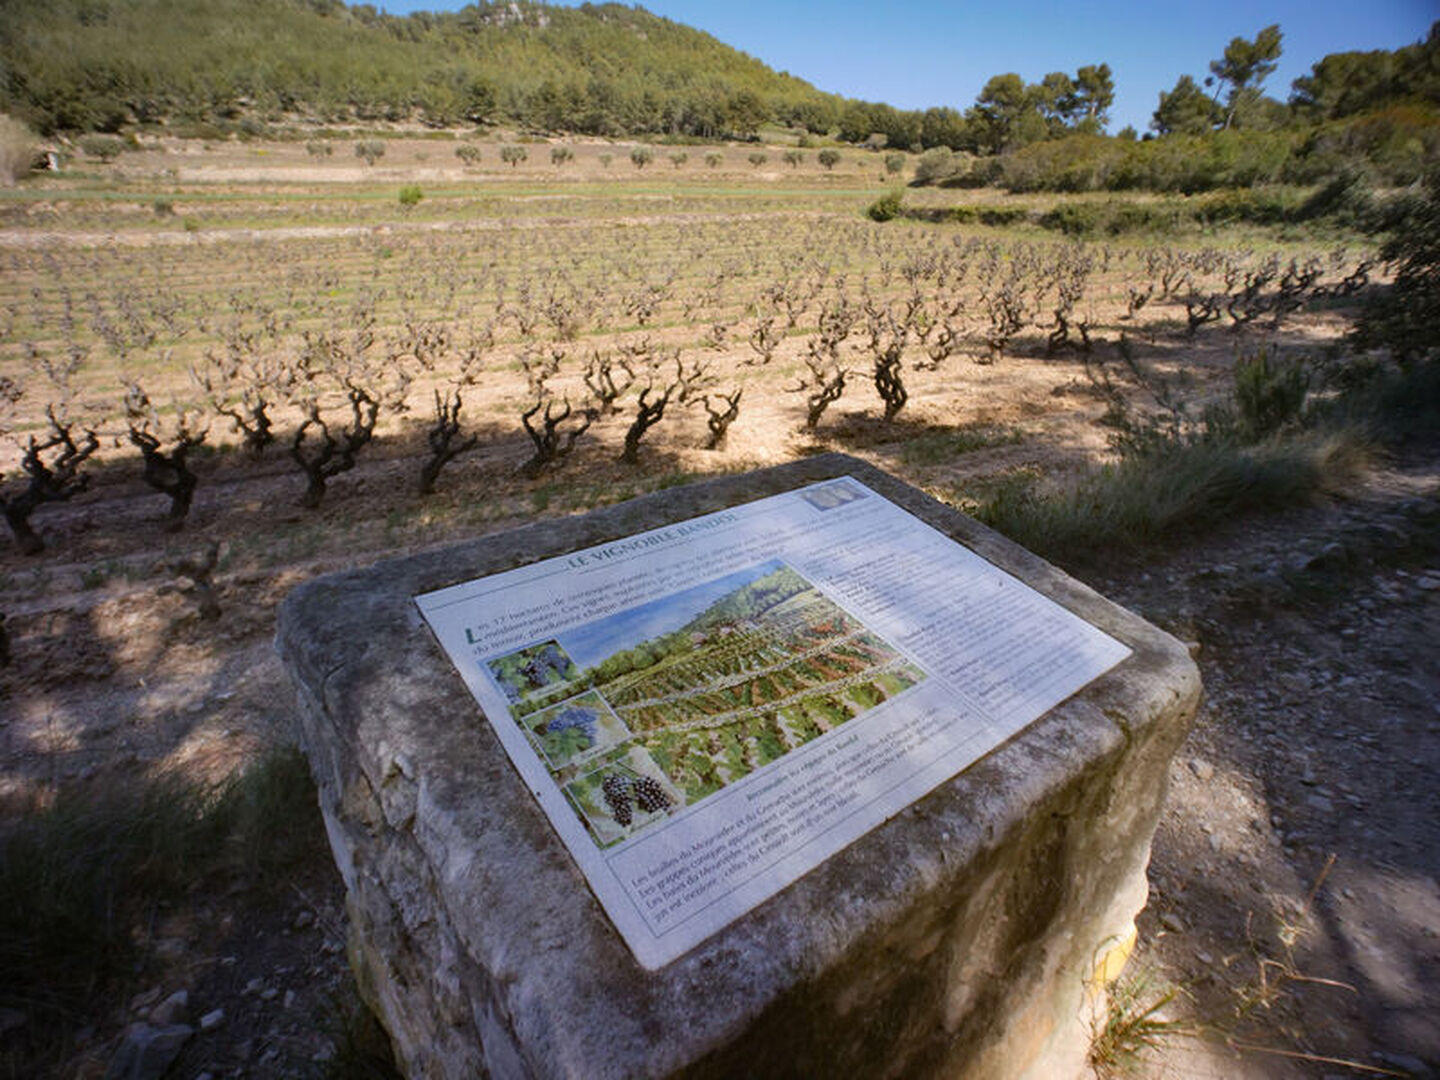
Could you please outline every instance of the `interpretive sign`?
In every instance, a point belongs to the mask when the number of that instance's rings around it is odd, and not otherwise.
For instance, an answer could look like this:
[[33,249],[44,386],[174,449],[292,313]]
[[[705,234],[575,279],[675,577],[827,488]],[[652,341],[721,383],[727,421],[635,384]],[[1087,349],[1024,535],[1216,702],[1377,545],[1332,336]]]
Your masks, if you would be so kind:
[[419,607],[638,961],[651,970],[670,962],[982,756],[1130,654],[1127,647],[856,481],[842,477],[416,597]]

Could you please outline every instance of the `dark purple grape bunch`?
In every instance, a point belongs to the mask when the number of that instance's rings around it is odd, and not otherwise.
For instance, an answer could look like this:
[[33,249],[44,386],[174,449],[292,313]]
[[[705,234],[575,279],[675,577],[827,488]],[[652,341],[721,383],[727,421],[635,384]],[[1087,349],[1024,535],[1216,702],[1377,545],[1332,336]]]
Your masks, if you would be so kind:
[[651,814],[666,811],[670,806],[670,801],[666,794],[657,781],[650,777],[644,776],[633,781],[631,787],[636,803],[641,810]]
[[623,776],[613,775],[606,776],[602,783],[603,797],[615,821],[623,827],[628,827],[633,820],[632,805],[630,795],[630,784]]

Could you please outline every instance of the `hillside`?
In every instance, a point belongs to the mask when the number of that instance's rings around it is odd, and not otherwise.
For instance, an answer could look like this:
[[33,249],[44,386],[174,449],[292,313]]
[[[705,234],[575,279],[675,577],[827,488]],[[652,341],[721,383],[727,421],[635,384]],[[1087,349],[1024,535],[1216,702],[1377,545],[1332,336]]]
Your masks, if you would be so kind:
[[454,13],[391,16],[332,0],[190,0],[178,7],[167,0],[7,0],[0,47],[0,110],[13,113],[41,131],[116,129],[127,123],[164,123],[183,128],[247,118],[260,123],[298,114],[327,122],[416,120],[435,127],[469,123],[504,123],[597,135],[672,134],[708,137],[750,134],[770,119],[827,126],[842,100],[779,72],[704,33],[638,9],[610,3],[569,8],[526,2],[474,4]]

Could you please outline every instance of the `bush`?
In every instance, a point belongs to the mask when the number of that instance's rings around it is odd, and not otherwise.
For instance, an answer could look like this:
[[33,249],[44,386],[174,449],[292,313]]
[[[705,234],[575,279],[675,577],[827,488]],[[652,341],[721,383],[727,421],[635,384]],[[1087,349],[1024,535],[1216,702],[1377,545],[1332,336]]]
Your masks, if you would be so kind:
[[1373,193],[1374,181],[1364,165],[1345,164],[1300,206],[1295,216],[1301,220],[1325,218],[1342,225],[1363,229],[1370,226],[1376,215],[1376,205]]
[[830,170],[841,161],[841,154],[837,151],[829,147],[818,152],[817,159],[825,169]]
[[756,151],[750,153],[746,158],[752,166],[757,168],[768,161],[768,156],[765,152]]
[[528,159],[528,152],[524,146],[511,144],[500,147],[500,158],[503,163],[510,164],[513,169]]
[[1405,366],[1428,359],[1433,363],[1440,344],[1440,173],[1430,177],[1424,198],[1405,202],[1395,220],[1391,237],[1382,247],[1381,256],[1396,270],[1390,287],[1367,306],[1357,323],[1355,339],[1362,347],[1386,347]]
[[22,122],[6,115],[0,114],[0,186],[9,187],[29,173],[36,151],[36,138]]
[[83,153],[90,157],[95,158],[103,162],[109,162],[115,159],[125,148],[125,142],[119,135],[92,133],[83,136],[78,140],[78,144]]
[[721,152],[707,152],[704,159],[707,167],[712,168],[718,167],[724,161],[724,156]]
[[1337,490],[1357,474],[1366,462],[1366,449],[1354,436],[1343,432],[1315,435],[1242,447],[1223,441],[1168,443],[1087,475],[1072,484],[1046,492],[1032,475],[1019,474],[991,487],[974,505],[976,517],[1042,556],[1071,565],[1105,557],[1117,550],[1189,536],[1248,512],[1272,510],[1302,503],[1319,492]]
[[1029,145],[999,160],[1001,186],[1012,192],[1050,191],[1079,193],[1100,190],[1108,187],[1119,160],[1127,151],[1127,145],[1098,136],[1081,135]]
[[1027,222],[1030,216],[1029,211],[1022,207],[994,208],[978,208],[976,212],[976,219],[980,224],[991,227],[1009,227]]
[[1068,236],[1081,237],[1090,237],[1095,235],[1100,227],[1102,216],[1102,209],[1099,203],[1088,202],[1061,203],[1040,217],[1039,222],[1044,228],[1060,231]]
[[1207,224],[1244,223],[1259,225],[1275,225],[1287,223],[1294,218],[1297,210],[1297,200],[1287,193],[1271,189],[1232,188],[1211,193],[1195,201],[1192,207],[1192,213],[1196,219]]
[[333,145],[329,142],[325,140],[312,140],[305,143],[307,153],[312,157],[318,158],[331,156],[333,153]]
[[681,167],[688,162],[688,153],[682,151],[678,152],[673,152],[668,155],[673,167],[677,169]]
[[904,168],[906,159],[903,153],[890,153],[885,156],[884,161],[885,169],[887,173],[892,175],[900,173]]
[[641,145],[633,148],[630,153],[630,159],[637,169],[642,169],[654,160],[654,152],[650,147]]
[[939,184],[959,174],[965,168],[966,160],[960,155],[953,152],[947,147],[939,146],[926,151],[922,154],[917,164],[912,182],[916,186],[931,184]]
[[900,191],[894,190],[872,203],[867,209],[867,215],[876,222],[887,222],[899,216],[903,210],[903,197]]
[[456,147],[455,156],[460,159],[465,166],[472,166],[478,163],[482,157],[481,148],[472,144],[466,143]]
[[409,184],[401,187],[398,194],[398,200],[400,205],[405,208],[409,208],[418,204],[423,197],[423,192],[419,185]]
[[[1300,423],[1309,388],[1310,378],[1304,362],[1298,359],[1284,363],[1271,361],[1267,350],[1262,348],[1252,356],[1239,358],[1234,371],[1234,417],[1231,423],[1235,439],[1244,445],[1252,445]],[[1212,417],[1209,424],[1210,430],[1224,432],[1218,419]]]
[[561,145],[552,147],[550,153],[550,158],[553,165],[559,166],[574,160],[575,155],[573,150],[570,147]]
[[386,145],[383,140],[373,139],[367,139],[356,142],[354,149],[355,155],[365,161],[368,166],[373,166],[386,152]]

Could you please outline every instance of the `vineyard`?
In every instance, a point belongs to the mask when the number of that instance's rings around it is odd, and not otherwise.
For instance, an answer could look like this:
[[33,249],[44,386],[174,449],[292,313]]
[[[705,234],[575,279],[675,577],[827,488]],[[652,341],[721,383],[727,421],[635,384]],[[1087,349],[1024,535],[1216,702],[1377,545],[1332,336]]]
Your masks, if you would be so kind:
[[[1061,477],[1107,458],[1117,408],[1180,423],[1227,397],[1237,356],[1267,349],[1316,350],[1345,327],[1344,307],[1377,273],[1373,252],[1354,244],[1287,241],[1273,233],[1219,233],[1172,243],[1067,241],[1023,223],[1007,228],[866,219],[879,165],[862,157],[825,166],[802,157],[779,173],[679,161],[665,174],[613,174],[592,145],[573,163],[492,166],[470,190],[452,185],[414,206],[383,186],[337,181],[321,158],[311,186],[293,183],[293,164],[248,183],[173,180],[205,169],[154,151],[106,185],[57,184],[49,202],[9,203],[0,246],[0,387],[4,393],[3,501],[13,540],[1,556],[10,669],[15,685],[55,689],[182,644],[205,653],[216,634],[258,635],[283,588],[322,569],[624,498],[696,475],[749,468],[832,447],[862,454],[960,503],[1013,475]],[[421,143],[390,155],[418,170],[429,150]],[[109,641],[106,628],[130,620],[140,631]]]

